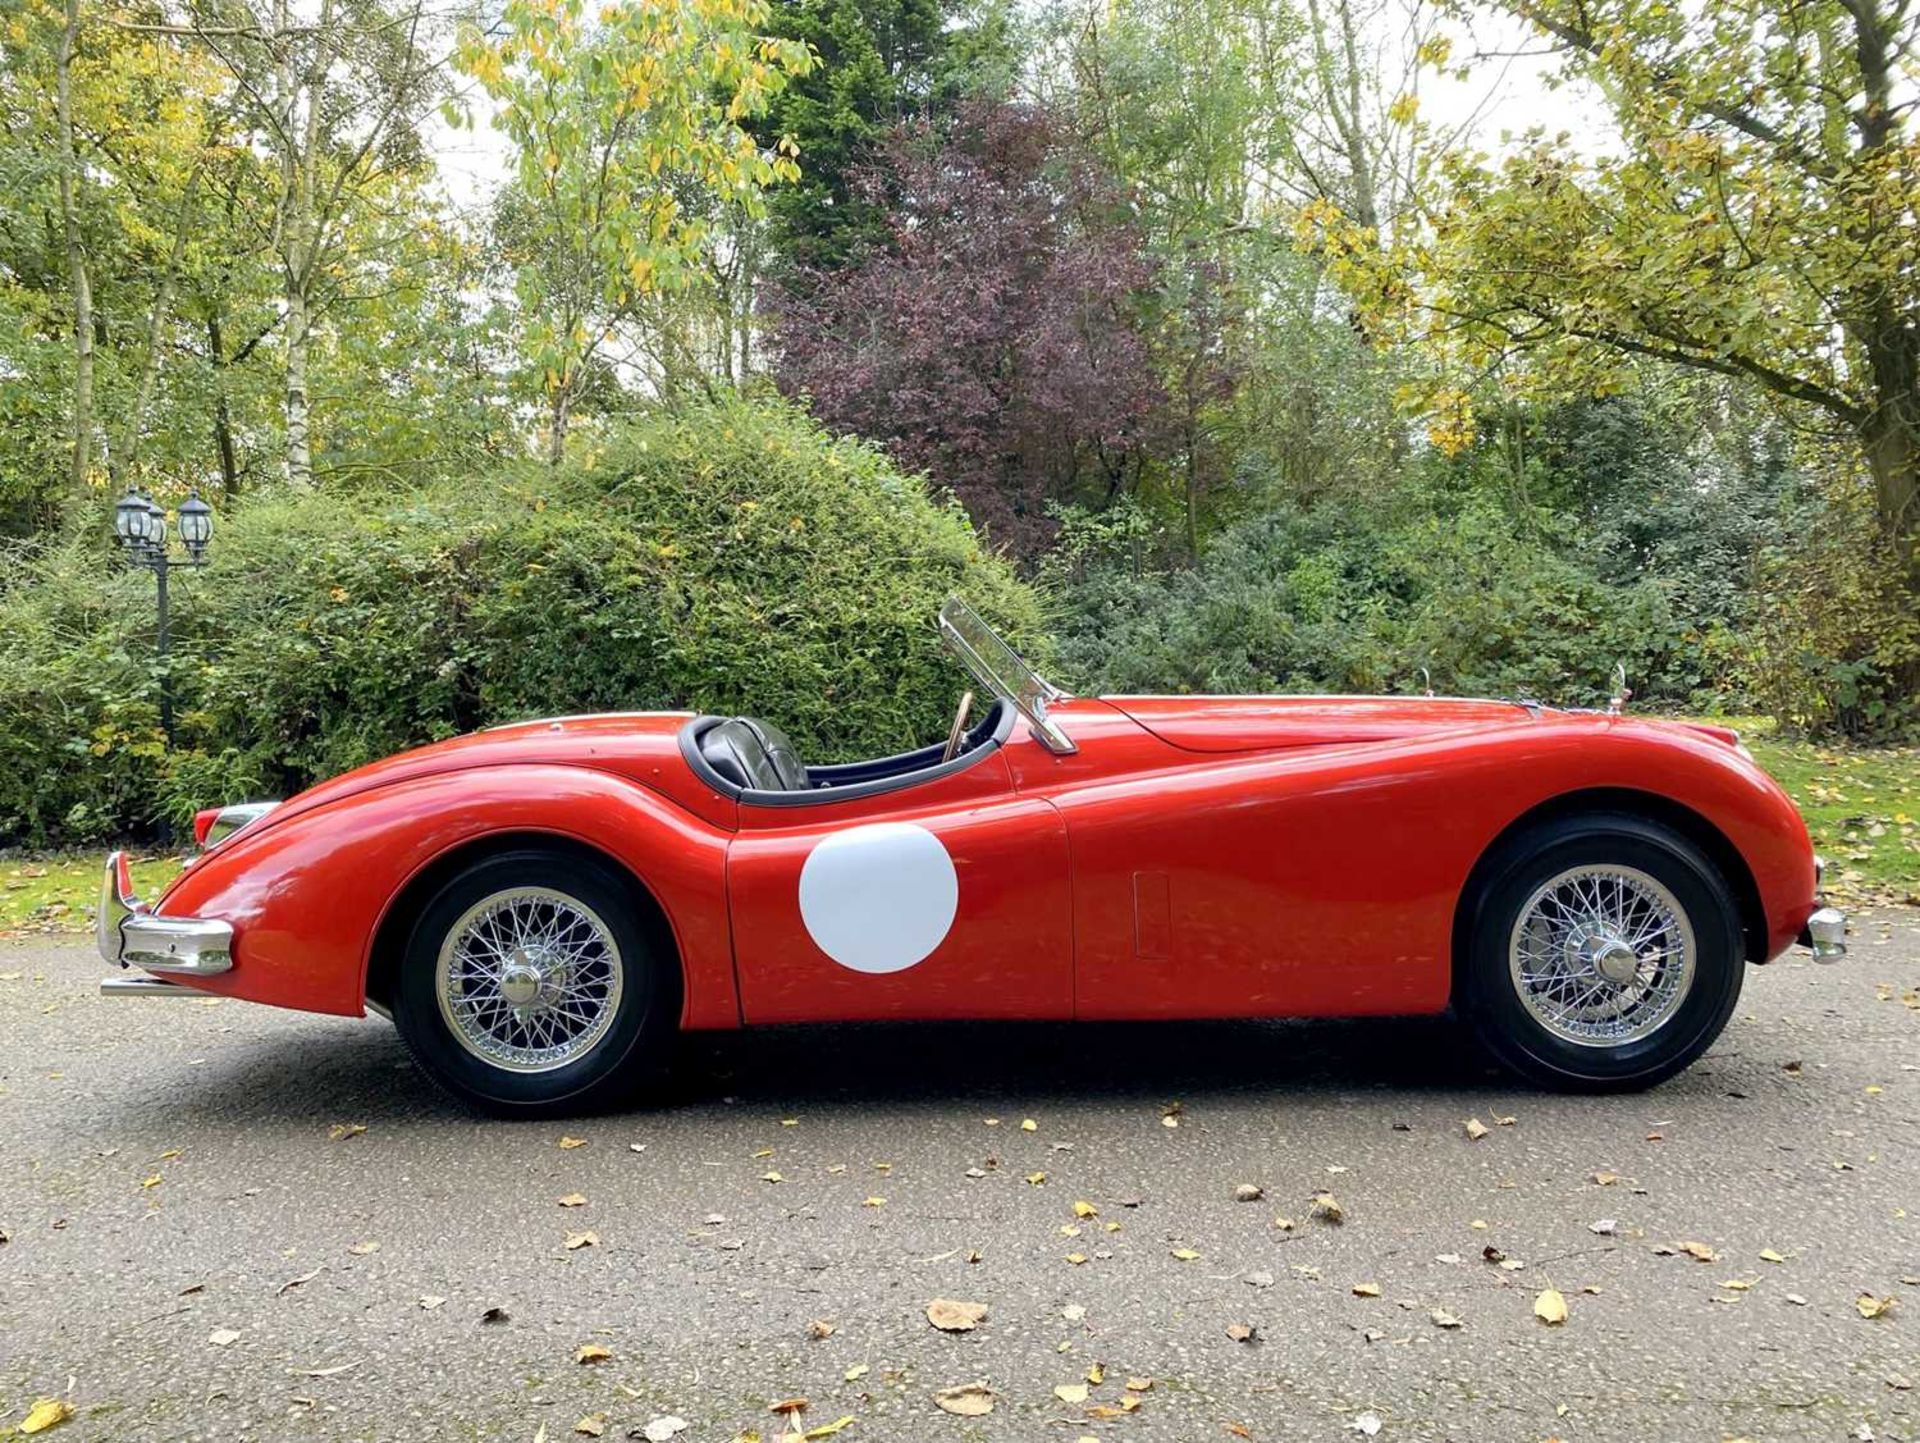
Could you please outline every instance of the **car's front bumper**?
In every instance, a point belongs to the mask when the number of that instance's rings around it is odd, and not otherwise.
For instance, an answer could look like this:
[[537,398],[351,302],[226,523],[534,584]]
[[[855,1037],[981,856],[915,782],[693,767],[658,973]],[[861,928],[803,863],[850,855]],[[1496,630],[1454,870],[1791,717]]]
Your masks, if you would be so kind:
[[97,946],[104,960],[121,968],[137,967],[155,975],[156,986],[141,985],[146,979],[106,978],[101,990],[108,995],[165,995],[178,985],[168,980],[173,977],[211,977],[232,969],[232,925],[216,919],[155,915],[135,896],[124,852],[113,852],[106,861],[95,925]]
[[1846,956],[1848,950],[1845,940],[1847,921],[1844,913],[1829,905],[1823,905],[1811,914],[1799,939],[1801,945],[1809,947],[1816,961],[1824,963],[1837,962]]

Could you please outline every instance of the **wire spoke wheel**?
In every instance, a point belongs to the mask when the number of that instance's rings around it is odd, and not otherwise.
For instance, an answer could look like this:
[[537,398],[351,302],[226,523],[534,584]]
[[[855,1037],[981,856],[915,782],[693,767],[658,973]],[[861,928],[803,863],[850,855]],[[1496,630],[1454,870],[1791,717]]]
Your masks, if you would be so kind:
[[587,904],[558,890],[519,886],[487,895],[465,911],[446,932],[435,963],[435,991],[443,1021],[462,1048],[494,1067],[521,1073],[547,1072],[579,1061],[604,1040],[620,1008],[624,971],[619,947],[607,923]]
[[1521,908],[1509,939],[1508,960],[1512,983],[1525,1010],[1553,1036],[1585,1047],[1618,1047],[1646,1039],[1667,1023],[1683,1005],[1694,983],[1698,953],[1692,923],[1672,892],[1648,872],[1624,865],[1594,864],[1565,870],[1535,889]]

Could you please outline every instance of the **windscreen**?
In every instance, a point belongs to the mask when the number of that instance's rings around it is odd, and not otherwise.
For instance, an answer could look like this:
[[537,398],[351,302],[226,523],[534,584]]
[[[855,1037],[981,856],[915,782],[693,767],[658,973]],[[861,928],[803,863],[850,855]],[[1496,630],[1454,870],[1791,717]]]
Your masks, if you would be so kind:
[[1042,678],[960,598],[952,597],[942,607],[938,618],[943,639],[981,685],[1016,708],[1050,750],[1068,754],[1076,748],[1047,714],[1047,704],[1065,694]]

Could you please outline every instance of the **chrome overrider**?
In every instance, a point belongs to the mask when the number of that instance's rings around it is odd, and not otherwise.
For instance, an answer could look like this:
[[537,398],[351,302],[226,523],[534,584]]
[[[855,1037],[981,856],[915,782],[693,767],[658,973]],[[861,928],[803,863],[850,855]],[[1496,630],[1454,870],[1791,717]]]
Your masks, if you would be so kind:
[[1816,857],[1816,910],[1810,915],[1798,941],[1810,949],[1816,962],[1833,963],[1845,957],[1848,949],[1845,940],[1847,921],[1845,914],[1837,908],[1826,904],[1821,884],[1825,865],[1824,859]]
[[232,969],[232,926],[217,919],[155,916],[134,894],[125,853],[116,851],[107,858],[95,922],[97,947],[105,961],[123,968],[138,966],[154,977],[109,977],[100,984],[104,996],[193,996],[202,994],[167,979],[171,976],[211,977]]

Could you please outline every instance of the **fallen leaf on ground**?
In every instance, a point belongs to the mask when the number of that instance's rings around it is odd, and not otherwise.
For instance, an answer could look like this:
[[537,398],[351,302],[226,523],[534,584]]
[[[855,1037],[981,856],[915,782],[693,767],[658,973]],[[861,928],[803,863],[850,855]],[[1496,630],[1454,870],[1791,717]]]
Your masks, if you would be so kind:
[[800,1435],[803,1440],[816,1440],[830,1437],[839,1433],[854,1423],[855,1419],[853,1415],[845,1415],[833,1421],[810,1428]]
[[326,1378],[340,1375],[359,1366],[359,1360],[320,1368],[302,1369],[288,1369],[296,1376],[312,1378]]
[[1331,1225],[1341,1225],[1345,1219],[1344,1209],[1331,1193],[1324,1192],[1313,1195],[1310,1206],[1311,1216]]
[[1610,1186],[1616,1184],[1619,1180],[1619,1175],[1606,1171],[1595,1171],[1591,1176],[1591,1181],[1597,1186]]
[[380,1242],[368,1240],[360,1242],[350,1246],[347,1252],[356,1256],[368,1256],[378,1252],[381,1246]]
[[1191,1262],[1199,1259],[1201,1255],[1197,1251],[1187,1248],[1178,1248],[1170,1251],[1170,1256],[1182,1262]]
[[227,1347],[239,1339],[241,1335],[237,1330],[229,1329],[218,1329],[209,1334],[208,1343],[218,1347]]
[[567,1234],[564,1240],[564,1246],[566,1250],[572,1251],[596,1245],[600,1242],[598,1234],[591,1230],[586,1230]]
[[1894,1297],[1877,1297],[1869,1293],[1862,1293],[1855,1299],[1855,1306],[1861,1317],[1868,1319],[1874,1319],[1889,1313],[1898,1304]]
[[418,1304],[423,1310],[432,1311],[441,1307],[447,1301],[444,1297],[433,1295],[421,1295],[418,1300]]
[[882,1196],[875,1195],[867,1197],[863,1201],[862,1206],[868,1208],[878,1208],[886,1205],[887,1199]]
[[584,1416],[577,1421],[574,1428],[576,1433],[592,1437],[601,1437],[605,1434],[606,1417],[603,1413]]
[[1127,1391],[1137,1393],[1142,1393],[1152,1390],[1155,1381],[1150,1377],[1129,1377],[1124,1386]]
[[1084,1383],[1055,1385],[1053,1391],[1055,1396],[1068,1405],[1078,1405],[1085,1402],[1089,1394],[1089,1386]]
[[782,1174],[777,1171],[769,1171],[761,1175],[761,1180],[770,1184],[777,1184],[783,1182],[784,1178]]
[[685,1430],[689,1425],[687,1421],[676,1416],[667,1415],[654,1418],[641,1428],[641,1436],[648,1443],[668,1443],[679,1433]]
[[290,1279],[281,1285],[276,1291],[276,1296],[283,1295],[295,1288],[301,1286],[319,1276],[322,1269],[317,1268],[307,1273]]
[[17,1426],[17,1431],[24,1435],[38,1434],[69,1420],[74,1413],[70,1403],[63,1399],[44,1398],[35,1401],[24,1418]]
[[558,1143],[558,1147],[564,1150],[572,1150],[586,1145],[586,1139],[563,1135]]
[[942,1331],[955,1332],[971,1331],[987,1319],[988,1305],[974,1302],[937,1298],[927,1305],[926,1315],[931,1325]]
[[584,1343],[576,1350],[575,1359],[576,1364],[590,1364],[610,1360],[613,1356],[612,1351],[604,1345],[596,1343]]
[[1234,1193],[1235,1200],[1239,1202],[1258,1202],[1264,1197],[1264,1189],[1259,1185],[1251,1183],[1243,1183],[1236,1186]]
[[563,1208],[572,1208],[587,1205],[587,1199],[579,1193],[571,1193],[557,1199],[557,1205]]
[[1759,1253],[1759,1257],[1763,1261],[1775,1264],[1784,1264],[1786,1260],[1784,1256],[1772,1248],[1764,1248]]
[[1493,1117],[1496,1126],[1513,1126],[1517,1121],[1517,1117],[1510,1115],[1503,1115],[1495,1113]]
[[1470,1140],[1478,1141],[1488,1135],[1489,1129],[1476,1117],[1470,1117],[1464,1124],[1465,1133]]
[[1445,1309],[1435,1308],[1430,1312],[1430,1319],[1437,1326],[1443,1329],[1458,1329],[1464,1326],[1463,1321]]
[[359,1123],[339,1123],[329,1127],[329,1139],[333,1141],[340,1141],[363,1134],[368,1130],[367,1125]]
[[1616,1234],[1617,1228],[1617,1220],[1612,1218],[1603,1218],[1589,1224],[1589,1231],[1597,1235],[1606,1236],[1612,1236]]
[[1370,1437],[1377,1435],[1382,1427],[1381,1421],[1376,1414],[1369,1412],[1361,1414],[1347,1424],[1348,1429]]
[[870,1366],[862,1362],[849,1368],[843,1376],[845,1382],[854,1382],[865,1376],[870,1370]]
[[1226,1330],[1227,1336],[1235,1342],[1248,1343],[1256,1340],[1257,1330],[1253,1325],[1242,1323],[1229,1324]]
[[1043,1171],[1037,1171],[1026,1175],[1025,1180],[1029,1185],[1036,1186],[1043,1185],[1047,1179],[1047,1174]]
[[816,1340],[823,1340],[831,1336],[836,1330],[837,1325],[833,1321],[825,1319],[813,1319],[808,1326],[808,1332],[810,1337]]
[[996,1396],[986,1384],[977,1382],[940,1389],[933,1395],[937,1406],[947,1413],[964,1417],[985,1416],[993,1411]]
[[1557,1289],[1547,1288],[1539,1293],[1534,1304],[1534,1313],[1542,1322],[1552,1326],[1564,1324],[1568,1320],[1569,1310],[1565,1298]]

